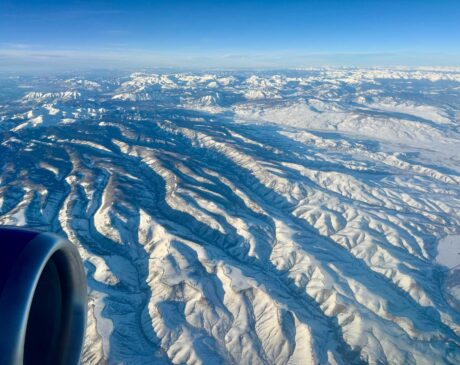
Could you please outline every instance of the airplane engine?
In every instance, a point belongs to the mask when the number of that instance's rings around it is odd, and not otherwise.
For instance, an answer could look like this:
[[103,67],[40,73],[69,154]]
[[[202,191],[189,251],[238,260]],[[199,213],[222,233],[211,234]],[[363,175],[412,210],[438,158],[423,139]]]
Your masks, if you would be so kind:
[[0,365],[39,364],[64,364],[69,365],[78,364],[83,343],[86,321],[86,283],[85,274],[81,259],[76,248],[68,241],[54,234],[38,232],[16,228],[0,228]]

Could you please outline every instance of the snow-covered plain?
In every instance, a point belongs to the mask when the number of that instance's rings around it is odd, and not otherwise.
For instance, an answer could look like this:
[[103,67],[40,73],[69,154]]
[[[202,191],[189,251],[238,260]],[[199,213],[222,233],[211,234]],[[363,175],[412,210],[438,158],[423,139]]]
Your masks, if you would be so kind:
[[4,77],[0,83],[9,87],[0,91],[0,223],[59,232],[77,245],[84,260],[88,278],[88,325],[82,364],[460,364],[460,276],[458,251],[460,224],[460,69],[345,69],[325,68],[277,72],[158,73],[61,75],[54,77]]
[[460,235],[450,235],[439,241],[437,261],[441,264],[451,269],[457,267],[455,266],[460,266]]

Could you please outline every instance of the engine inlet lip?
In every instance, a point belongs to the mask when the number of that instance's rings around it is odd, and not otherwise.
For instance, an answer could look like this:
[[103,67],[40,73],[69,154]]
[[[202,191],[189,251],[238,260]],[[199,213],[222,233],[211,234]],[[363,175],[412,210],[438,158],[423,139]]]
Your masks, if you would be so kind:
[[[0,365],[24,364],[26,338],[31,308],[38,284],[45,268],[51,262],[56,266],[63,289],[60,293],[64,295],[65,289],[66,315],[60,323],[59,332],[59,352],[53,363],[60,364],[78,364],[82,348],[86,324],[87,295],[85,270],[76,247],[66,240],[57,235],[50,233],[42,233],[20,228],[6,228],[0,227],[0,363]],[[38,353],[36,363],[41,363]]]

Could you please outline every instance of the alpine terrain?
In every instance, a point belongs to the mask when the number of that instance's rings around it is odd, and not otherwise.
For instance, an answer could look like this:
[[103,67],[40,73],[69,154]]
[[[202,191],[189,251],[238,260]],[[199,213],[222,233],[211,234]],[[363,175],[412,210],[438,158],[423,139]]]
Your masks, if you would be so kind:
[[315,68],[267,72],[111,72],[62,74],[53,76],[0,76],[0,225],[24,226],[61,233],[78,247],[88,273],[88,322],[82,364],[460,364],[460,69],[434,68]]

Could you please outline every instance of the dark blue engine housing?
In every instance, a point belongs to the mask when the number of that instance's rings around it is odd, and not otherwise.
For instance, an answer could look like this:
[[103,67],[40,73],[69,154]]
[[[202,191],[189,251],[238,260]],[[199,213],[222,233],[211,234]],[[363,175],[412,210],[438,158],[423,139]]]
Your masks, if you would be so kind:
[[77,249],[69,242],[54,234],[37,232],[15,228],[0,228],[0,365],[21,364],[64,364],[69,365],[78,364],[83,343],[86,321],[86,282],[84,269]]

